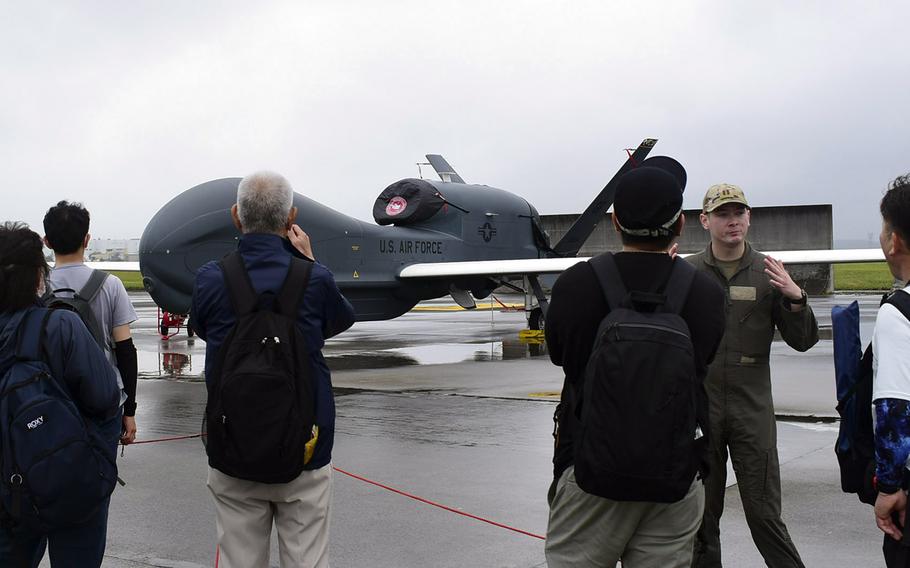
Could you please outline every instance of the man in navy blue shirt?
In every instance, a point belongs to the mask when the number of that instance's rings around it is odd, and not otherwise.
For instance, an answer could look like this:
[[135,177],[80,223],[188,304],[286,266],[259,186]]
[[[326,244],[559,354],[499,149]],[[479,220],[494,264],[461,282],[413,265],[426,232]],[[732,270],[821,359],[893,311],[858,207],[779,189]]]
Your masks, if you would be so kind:
[[[332,487],[331,466],[335,413],[330,373],[321,351],[325,340],[349,328],[354,323],[354,313],[350,304],[341,294],[330,271],[314,260],[308,236],[294,223],[298,210],[293,205],[293,190],[285,178],[272,172],[257,172],[246,177],[239,183],[237,202],[230,210],[234,223],[243,234],[238,247],[253,288],[257,294],[280,291],[294,256],[313,262],[309,283],[298,308],[298,329],[303,334],[308,350],[316,409],[315,415],[318,437],[313,455],[300,476],[288,483],[269,484],[235,478],[210,467],[207,484],[215,500],[217,534],[221,566],[227,568],[268,567],[270,534],[273,521],[277,526],[281,566],[328,567],[328,533]],[[198,335],[206,342],[205,380],[211,385],[213,367],[224,341],[236,322],[221,266],[215,261],[199,268],[194,288],[191,318]]]

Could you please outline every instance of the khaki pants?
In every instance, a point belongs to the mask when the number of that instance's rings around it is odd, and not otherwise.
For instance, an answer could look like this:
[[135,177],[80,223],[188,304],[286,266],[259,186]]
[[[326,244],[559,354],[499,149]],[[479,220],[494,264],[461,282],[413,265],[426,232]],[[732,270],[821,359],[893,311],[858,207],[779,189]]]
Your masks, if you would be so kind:
[[674,503],[624,502],[607,499],[586,493],[575,482],[574,467],[570,467],[561,476],[551,505],[545,551],[549,568],[615,567],[620,559],[624,568],[687,568],[691,565],[695,535],[701,522],[704,506],[704,495],[702,482],[696,479],[683,499]]
[[220,551],[220,568],[268,568],[271,529],[273,521],[277,529],[281,567],[328,568],[328,540],[332,486],[331,464],[316,470],[305,471],[293,481],[283,484],[268,484],[236,479],[210,467],[207,484],[215,503],[217,541]]

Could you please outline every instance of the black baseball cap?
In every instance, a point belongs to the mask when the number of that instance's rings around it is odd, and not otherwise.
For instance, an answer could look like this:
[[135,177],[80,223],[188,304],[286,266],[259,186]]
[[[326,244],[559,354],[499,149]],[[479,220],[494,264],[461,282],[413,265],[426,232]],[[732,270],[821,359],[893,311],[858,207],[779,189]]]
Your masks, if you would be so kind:
[[[629,235],[651,237],[669,236],[673,234],[672,227],[682,213],[683,187],[680,183],[680,173],[684,185],[685,181],[685,170],[673,159],[678,168],[672,173],[666,168],[647,165],[647,159],[641,166],[626,173],[618,180],[613,209],[622,232]],[[670,161],[663,164],[669,165]]]
[[682,191],[686,190],[687,174],[685,169],[678,161],[671,157],[667,156],[652,156],[643,161],[640,167],[655,167],[663,170],[673,175],[676,179]]

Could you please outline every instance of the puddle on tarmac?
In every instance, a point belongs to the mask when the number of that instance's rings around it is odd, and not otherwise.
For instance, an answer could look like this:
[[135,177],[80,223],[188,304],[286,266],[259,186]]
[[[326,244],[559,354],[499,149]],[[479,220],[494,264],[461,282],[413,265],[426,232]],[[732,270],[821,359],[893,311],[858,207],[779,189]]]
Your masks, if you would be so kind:
[[[397,348],[364,351],[332,352],[327,354],[326,360],[329,367],[332,371],[389,368],[415,365],[456,363],[472,361],[480,362],[522,359],[547,355],[546,344],[511,340],[479,343],[457,344],[431,344]],[[203,381],[204,355],[173,351],[152,351],[138,350],[140,377],[144,379],[162,379],[196,381]]]
[[517,341],[499,341],[480,343],[458,344],[432,344],[364,352],[350,352],[327,357],[328,366],[334,370],[341,370],[383,368],[412,365],[457,363],[471,361],[477,362],[521,359],[547,355],[546,345],[542,343],[530,343]]
[[137,350],[138,357],[139,377],[145,379],[157,379],[162,378],[195,381],[193,380],[203,381],[204,356],[197,356],[187,353]]

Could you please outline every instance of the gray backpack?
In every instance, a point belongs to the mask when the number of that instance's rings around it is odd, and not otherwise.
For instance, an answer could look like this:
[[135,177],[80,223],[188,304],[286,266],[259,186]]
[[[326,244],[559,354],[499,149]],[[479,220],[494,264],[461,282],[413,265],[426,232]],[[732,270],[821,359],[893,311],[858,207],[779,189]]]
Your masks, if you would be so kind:
[[95,317],[90,304],[99,293],[109,273],[98,270],[93,270],[92,274],[82,289],[77,292],[70,288],[58,288],[47,292],[42,298],[45,307],[52,309],[66,309],[76,313],[80,318],[104,352],[109,354],[112,350],[109,340],[103,333],[103,329]]

